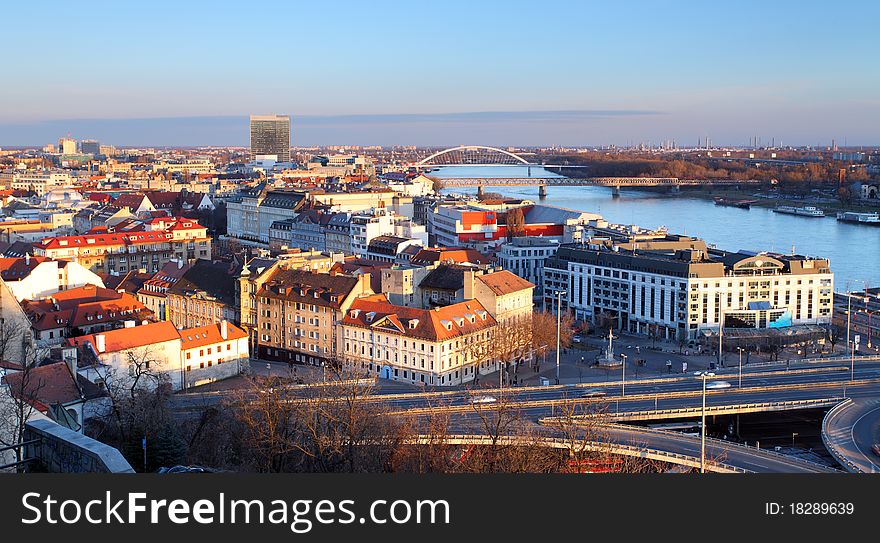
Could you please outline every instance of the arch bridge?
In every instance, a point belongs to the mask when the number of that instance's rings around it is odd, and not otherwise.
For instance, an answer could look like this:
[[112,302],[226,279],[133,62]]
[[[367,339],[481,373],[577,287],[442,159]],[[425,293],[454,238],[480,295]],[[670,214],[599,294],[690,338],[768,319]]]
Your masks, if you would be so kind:
[[418,162],[416,167],[460,166],[460,165],[477,166],[520,165],[534,165],[518,155],[508,151],[493,147],[485,146],[459,146],[439,151],[434,153]]

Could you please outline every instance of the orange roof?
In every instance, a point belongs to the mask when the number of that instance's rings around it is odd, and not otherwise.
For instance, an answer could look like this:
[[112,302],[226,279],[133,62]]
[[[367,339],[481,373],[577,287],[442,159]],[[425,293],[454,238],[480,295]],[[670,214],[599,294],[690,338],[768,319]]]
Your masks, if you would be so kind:
[[355,300],[343,319],[343,324],[384,331],[432,341],[443,341],[492,328],[496,324],[495,320],[478,301],[472,300],[429,310],[392,305],[384,295],[375,295]]
[[179,334],[182,341],[182,349],[186,350],[230,340],[235,340],[249,337],[245,331],[231,323],[227,322],[227,338],[223,339],[221,333],[221,324],[217,323],[195,328],[179,330]]
[[42,263],[51,260],[44,257],[30,257],[30,259],[22,258],[0,258],[0,275],[6,281],[13,281],[20,280],[29,275],[33,269]]
[[97,334],[92,334],[66,339],[65,344],[71,346],[80,346],[89,343],[97,350],[95,337],[102,334],[105,339],[105,347],[104,352],[115,352],[181,339],[173,323],[169,321],[162,321],[138,326],[107,331]]
[[504,295],[529,289],[534,288],[534,284],[506,270],[496,272],[482,275],[475,277],[488,287],[497,295]]

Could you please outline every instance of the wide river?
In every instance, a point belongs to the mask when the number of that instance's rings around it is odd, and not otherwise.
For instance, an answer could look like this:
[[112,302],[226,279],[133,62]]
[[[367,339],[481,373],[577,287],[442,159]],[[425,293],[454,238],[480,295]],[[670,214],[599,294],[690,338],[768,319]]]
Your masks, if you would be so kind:
[[[769,251],[791,253],[793,248],[799,254],[828,258],[835,276],[836,290],[862,290],[866,282],[871,286],[880,286],[880,228],[839,222],[832,215],[825,218],[810,218],[776,213],[767,208],[753,207],[749,210],[714,205],[712,201],[684,196],[662,197],[650,192],[623,190],[619,198],[613,198],[609,187],[557,187],[549,186],[547,197],[541,203],[601,214],[611,223],[635,224],[651,228],[665,225],[670,232],[697,236],[720,248],[731,250]],[[441,168],[428,174],[439,177],[475,177],[480,178],[525,176],[525,167],[463,167]],[[484,190],[538,201],[538,186],[497,187],[488,182]],[[554,174],[544,174],[540,168],[531,167],[532,177],[548,177]],[[447,192],[473,194],[477,189],[451,188]]]

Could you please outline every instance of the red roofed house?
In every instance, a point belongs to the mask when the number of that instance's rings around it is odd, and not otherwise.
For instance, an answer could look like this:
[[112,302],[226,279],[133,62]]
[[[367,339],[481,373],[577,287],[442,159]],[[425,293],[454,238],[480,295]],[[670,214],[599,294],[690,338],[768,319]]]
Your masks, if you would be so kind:
[[[168,320],[139,326],[66,339],[66,345],[75,347],[79,373],[94,382],[110,379],[125,379],[127,385],[149,388],[166,385],[175,391],[238,375],[247,367],[249,359],[248,334],[228,321],[201,327],[179,330]],[[138,376],[138,382],[132,382]]]
[[65,337],[100,332],[129,325],[152,318],[152,313],[132,295],[92,285],[81,287],[56,293],[51,297],[35,300],[23,300],[21,307],[30,319],[38,347],[48,347],[62,343]]
[[89,400],[95,400],[106,395],[103,391],[83,377],[75,373],[67,363],[57,362],[9,374],[2,378],[3,384],[8,385],[8,393],[15,399],[29,403],[32,407],[61,425],[81,433],[84,419],[87,418],[86,405]]
[[478,355],[467,347],[474,342],[482,343],[489,341],[497,322],[478,301],[474,300],[432,309],[423,309],[392,305],[383,294],[355,300],[340,323],[340,351],[347,364],[363,372],[383,378],[417,384],[446,386],[462,384],[474,380],[478,374],[486,374],[499,368],[488,352]]

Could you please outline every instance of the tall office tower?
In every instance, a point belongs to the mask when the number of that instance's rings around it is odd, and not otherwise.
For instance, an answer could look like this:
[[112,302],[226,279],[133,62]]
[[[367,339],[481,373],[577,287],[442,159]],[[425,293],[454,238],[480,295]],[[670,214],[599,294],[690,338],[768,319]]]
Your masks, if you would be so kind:
[[279,162],[286,162],[290,160],[290,119],[288,115],[250,115],[250,141],[251,159],[255,159],[259,155],[276,155]]
[[90,154],[95,155],[100,154],[100,145],[98,141],[94,140],[82,140],[80,143],[80,149],[81,153],[86,154]]
[[72,155],[77,153],[77,141],[73,139],[69,138],[61,138],[59,141],[58,148],[61,154],[68,155]]

